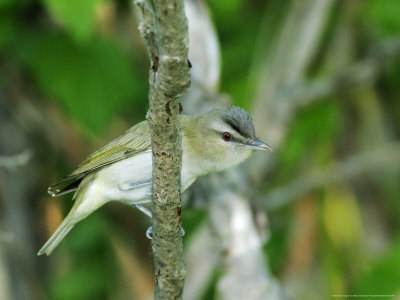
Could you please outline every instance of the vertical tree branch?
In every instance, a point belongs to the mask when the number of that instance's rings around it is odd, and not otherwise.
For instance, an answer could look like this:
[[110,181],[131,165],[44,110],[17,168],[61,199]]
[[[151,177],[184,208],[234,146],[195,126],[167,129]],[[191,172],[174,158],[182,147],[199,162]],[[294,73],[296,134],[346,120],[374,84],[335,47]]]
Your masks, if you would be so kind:
[[182,240],[180,228],[181,198],[180,184],[181,180],[181,160],[182,156],[181,139],[181,129],[178,118],[180,106],[179,98],[189,86],[188,45],[188,35],[187,22],[184,12],[183,0],[153,0],[153,10],[149,9],[143,0],[135,2],[141,9],[144,17],[140,28],[142,36],[146,39],[151,65],[149,80],[149,111],[147,117],[151,128],[153,161],[153,189],[152,200],[153,222],[153,246],[155,269],[155,299],[177,299],[181,298],[186,271],[184,266]]

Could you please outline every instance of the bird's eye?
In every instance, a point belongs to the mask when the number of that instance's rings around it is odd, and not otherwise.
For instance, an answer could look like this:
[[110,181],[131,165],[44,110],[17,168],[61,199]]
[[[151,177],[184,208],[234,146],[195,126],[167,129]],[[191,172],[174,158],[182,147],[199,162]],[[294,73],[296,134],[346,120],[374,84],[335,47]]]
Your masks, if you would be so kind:
[[232,135],[228,132],[224,132],[222,135],[224,140],[226,141],[230,141],[232,139]]

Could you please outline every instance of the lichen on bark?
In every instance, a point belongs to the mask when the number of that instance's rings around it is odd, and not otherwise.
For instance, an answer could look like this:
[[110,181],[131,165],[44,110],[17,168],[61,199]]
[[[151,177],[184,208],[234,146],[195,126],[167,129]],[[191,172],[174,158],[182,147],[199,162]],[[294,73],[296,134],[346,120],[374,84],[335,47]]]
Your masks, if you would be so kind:
[[144,0],[140,0],[135,2],[142,12],[143,20],[140,26],[140,31],[146,42],[151,65],[149,77],[149,109],[147,118],[151,128],[153,161],[153,179],[152,200],[153,222],[153,248],[155,268],[155,299],[181,299],[186,271],[183,260],[183,249],[181,232],[180,228],[181,198],[180,182],[182,157],[181,138],[182,129],[180,126],[178,117],[180,109],[179,99],[190,85],[188,57],[188,33],[187,22],[184,12],[183,0],[153,0],[151,9]]

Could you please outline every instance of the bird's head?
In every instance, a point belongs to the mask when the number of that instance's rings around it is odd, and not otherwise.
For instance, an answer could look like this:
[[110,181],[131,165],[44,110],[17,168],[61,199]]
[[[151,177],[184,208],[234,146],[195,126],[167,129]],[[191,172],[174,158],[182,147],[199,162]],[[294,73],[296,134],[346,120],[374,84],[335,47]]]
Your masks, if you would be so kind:
[[190,142],[192,150],[199,159],[211,167],[209,171],[221,170],[232,167],[241,162],[251,155],[254,150],[267,150],[272,151],[271,147],[257,138],[252,120],[249,114],[244,110],[238,107],[232,106],[215,109],[201,116],[196,120],[196,124],[192,129],[195,133],[190,134]]

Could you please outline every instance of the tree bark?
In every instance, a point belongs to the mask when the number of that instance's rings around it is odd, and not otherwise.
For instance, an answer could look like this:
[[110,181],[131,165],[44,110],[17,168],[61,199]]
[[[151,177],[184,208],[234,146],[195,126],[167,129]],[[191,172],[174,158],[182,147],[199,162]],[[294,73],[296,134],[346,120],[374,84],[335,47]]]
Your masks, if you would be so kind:
[[182,129],[180,126],[178,117],[180,109],[179,97],[184,93],[189,86],[188,39],[187,21],[184,12],[183,0],[152,0],[153,9],[149,8],[143,0],[135,2],[141,8],[143,15],[143,21],[140,27],[142,36],[146,39],[151,65],[149,77],[149,110],[147,116],[151,129],[153,161],[152,211],[153,215],[153,247],[155,270],[155,299],[181,299],[186,271],[184,264],[182,239],[180,227],[181,221],[181,167],[182,159],[181,136]]

